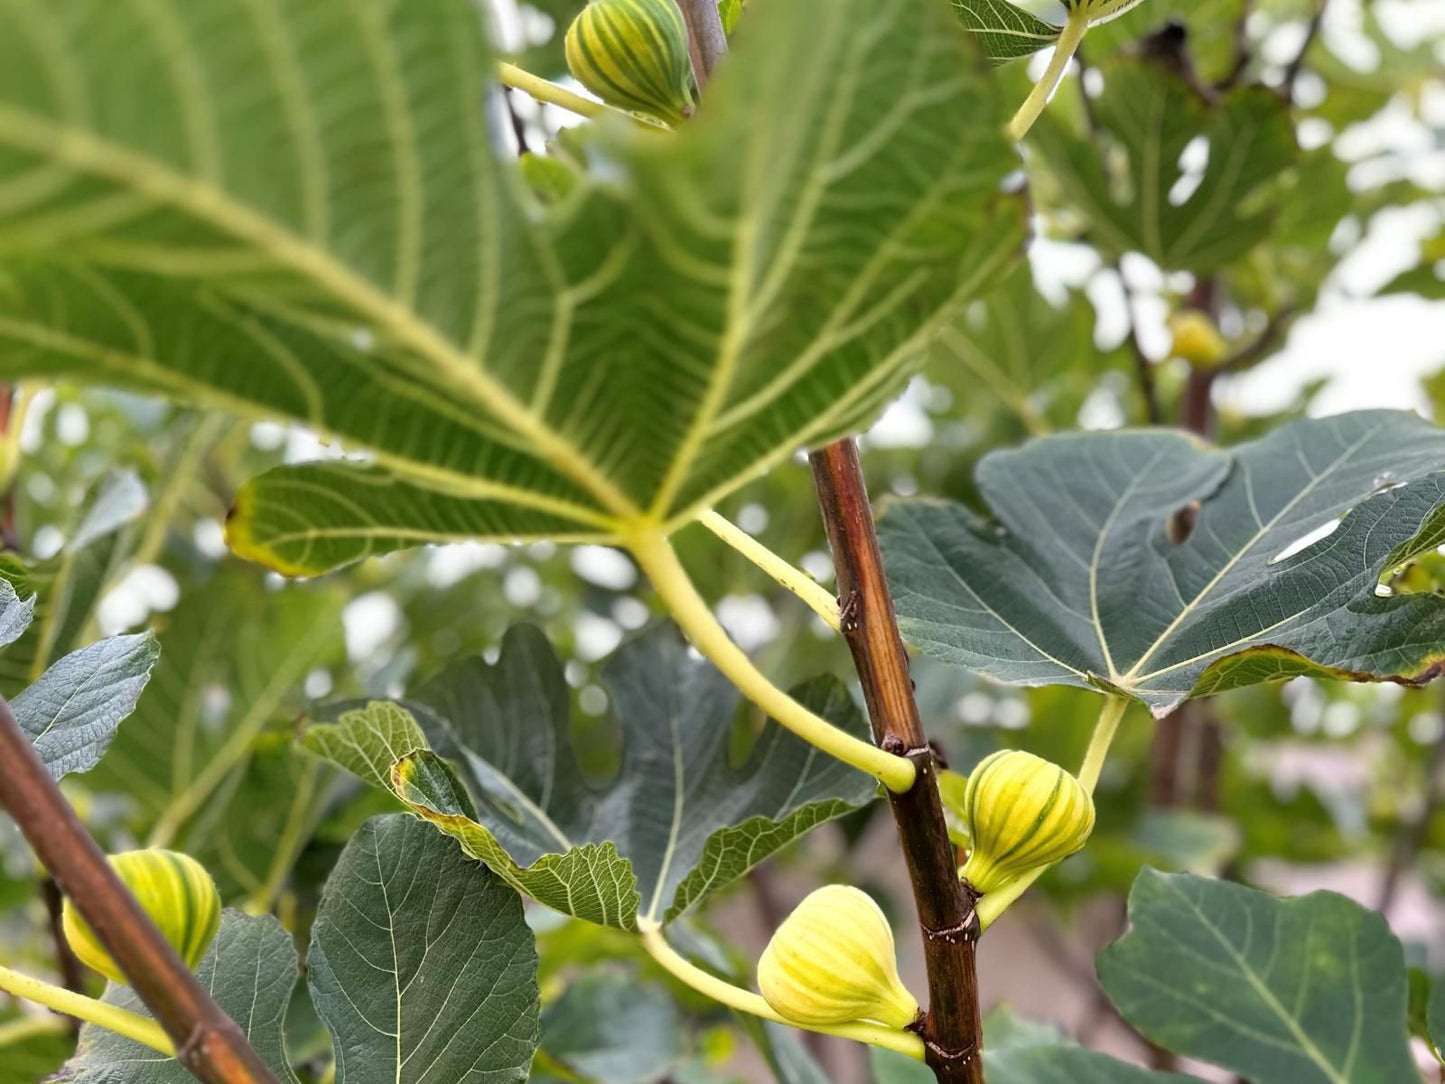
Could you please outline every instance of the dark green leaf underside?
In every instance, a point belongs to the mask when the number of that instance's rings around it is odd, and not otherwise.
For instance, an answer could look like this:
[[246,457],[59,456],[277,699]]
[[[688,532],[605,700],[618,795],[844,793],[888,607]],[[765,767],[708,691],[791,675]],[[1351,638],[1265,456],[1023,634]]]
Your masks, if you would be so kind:
[[539,1003],[535,944],[516,893],[481,865],[466,860],[451,842],[407,814],[370,819],[349,842],[327,882],[313,929],[308,961],[308,979],[315,1008],[332,1033],[339,1084],[505,1084],[525,1080],[537,1045]]
[[1098,958],[1101,983],[1126,1019],[1148,1039],[1168,1049],[1227,1068],[1258,1084],[1396,1084],[1417,1078],[1406,1032],[1407,983],[1402,948],[1380,916],[1337,894],[1321,892],[1293,900],[1278,900],[1265,893],[1223,881],[1144,870],[1130,896],[1130,932]]
[[[496,665],[475,658],[455,664],[401,705],[376,702],[343,713],[337,723],[309,727],[305,745],[377,786],[381,784],[524,892],[561,911],[604,924],[631,928],[639,914],[658,920],[673,919],[805,832],[871,800],[877,789],[870,777],[826,756],[772,723],[760,734],[745,765],[729,764],[729,739],[739,700],[736,690],[714,667],[693,657],[673,630],[659,625],[623,646],[601,674],[623,732],[622,764],[616,778],[600,786],[584,776],[572,744],[568,691],[560,660],[540,632],[523,625],[508,632]],[[802,702],[858,737],[867,727],[844,689],[833,681],[816,681],[797,690]]]
[[[983,459],[978,483],[994,519],[986,520],[962,505],[916,501],[893,504],[884,517],[880,535],[905,637],[929,654],[1009,682],[1106,688],[1135,697],[1162,715],[1188,697],[1304,672],[1364,680],[1423,681],[1433,676],[1445,643],[1445,600],[1426,594],[1383,596],[1376,587],[1391,569],[1440,544],[1445,494],[1445,434],[1412,414],[1366,412],[1290,424],[1259,440],[1222,452],[1170,431],[1088,433],[1046,438]],[[1339,520],[1334,531],[1299,550],[1300,543]]]

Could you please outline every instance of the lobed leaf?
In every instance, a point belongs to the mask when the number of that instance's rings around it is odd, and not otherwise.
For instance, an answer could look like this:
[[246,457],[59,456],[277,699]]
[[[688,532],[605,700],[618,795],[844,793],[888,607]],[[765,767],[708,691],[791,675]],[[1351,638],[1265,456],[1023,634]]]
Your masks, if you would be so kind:
[[[561,663],[541,633],[523,625],[507,633],[496,665],[475,658],[455,664],[401,705],[375,702],[341,713],[338,722],[308,727],[303,742],[373,784],[381,783],[521,891],[563,912],[601,924],[633,928],[638,916],[669,922],[804,833],[871,800],[877,789],[870,777],[830,758],[770,722],[760,734],[746,763],[736,768],[729,764],[729,739],[740,696],[718,670],[692,656],[673,631],[660,625],[627,643],[601,672],[623,732],[622,762],[616,777],[599,786],[583,774],[572,744],[567,687]],[[803,702],[853,734],[866,735],[866,725],[847,693],[837,682],[819,680],[797,691]]]
[[1006,104],[946,7],[907,0],[759,0],[737,31],[735,51],[710,85],[708,108],[674,135],[605,126],[589,144],[594,170],[569,197],[544,210],[527,196],[513,165],[494,154],[484,103],[493,69],[471,0],[286,2],[274,0],[76,0],[59,13],[33,0],[0,2],[0,184],[18,195],[0,212],[0,380],[32,375],[102,381],[248,416],[281,416],[368,451],[376,463],[271,471],[242,492],[228,529],[239,552],[292,575],[315,573],[396,547],[452,537],[614,539],[643,520],[672,528],[797,450],[860,429],[904,383],[935,327],[1017,255],[1024,233],[1023,202],[1000,188],[1018,161],[1002,133]]
[[1437,672],[1445,639],[1445,600],[1426,594],[1386,596],[1378,586],[1394,569],[1445,540],[1445,433],[1411,414],[1375,411],[1297,422],[1227,451],[1206,447],[1184,433],[1161,431],[1086,433],[1045,438],[985,457],[978,470],[979,489],[997,520],[990,522],[962,505],[919,501],[895,503],[885,515],[880,536],[904,636],[930,655],[1019,685],[1064,684],[1105,689],[1135,697],[1161,717],[1188,697],[1302,673],[1366,680],[1427,681]]
[[[1282,174],[1299,156],[1287,107],[1271,91],[1249,86],[1230,92],[1217,105],[1207,102],[1189,85],[1157,64],[1130,59],[1104,68],[1105,90],[1091,107],[1097,124],[1112,137],[1114,154],[1100,156],[1094,141],[1078,138],[1059,118],[1047,113],[1033,129],[1033,142],[1071,203],[1083,214],[1090,239],[1114,255],[1140,251],[1164,269],[1206,273],[1245,254],[1269,234],[1280,207],[1273,188]],[[1194,141],[1205,142],[1208,162],[1186,187],[1181,158]]]
[[218,812],[212,801],[225,797],[225,784],[243,770],[259,737],[280,718],[309,671],[340,654],[342,649],[341,596],[337,591],[292,587],[279,591],[267,590],[258,571],[239,566],[228,569],[202,589],[186,595],[167,621],[160,638],[161,656],[152,684],[92,777],[96,786],[126,791],[139,808],[137,830],[148,831],[160,824],[168,838],[180,839],[188,850],[206,845],[210,826],[194,820],[205,811]]

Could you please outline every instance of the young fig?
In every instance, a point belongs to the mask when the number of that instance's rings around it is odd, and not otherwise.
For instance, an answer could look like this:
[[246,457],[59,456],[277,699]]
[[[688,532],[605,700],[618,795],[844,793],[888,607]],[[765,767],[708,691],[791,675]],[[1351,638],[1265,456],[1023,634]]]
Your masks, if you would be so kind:
[[[190,969],[197,968],[220,927],[221,903],[218,891],[207,870],[190,855],[154,848],[115,854],[107,861]],[[82,963],[117,983],[126,984],[126,977],[68,898],[62,911],[62,928],[68,943]]]
[[915,1021],[920,1007],[899,978],[892,928],[876,902],[860,889],[834,884],[812,892],[777,929],[759,961],[757,974],[760,991],[770,1006],[787,1021],[806,1026],[828,1026],[868,1020],[901,1029]]
[[961,874],[980,895],[996,891],[1029,871],[1055,863],[1081,849],[1093,829],[1095,814],[1092,798],[1077,779],[1059,766],[1027,752],[1005,750],[985,758],[969,776],[961,814],[968,827],[972,848]]
[[1169,318],[1168,326],[1173,338],[1171,351],[1173,355],[1189,362],[1192,366],[1210,368],[1224,360],[1228,354],[1228,345],[1209,316],[1197,310],[1187,309],[1174,314]]
[[614,107],[649,115],[676,126],[694,111],[695,84],[689,50],[687,29],[675,0],[591,0],[569,27],[565,40],[565,56],[570,73],[587,88]]

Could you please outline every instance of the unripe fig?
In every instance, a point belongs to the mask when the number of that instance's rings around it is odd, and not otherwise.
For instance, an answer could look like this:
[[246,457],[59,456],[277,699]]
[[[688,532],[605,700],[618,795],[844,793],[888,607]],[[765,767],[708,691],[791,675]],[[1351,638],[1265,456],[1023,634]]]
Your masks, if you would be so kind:
[[902,1029],[918,1017],[918,1002],[903,985],[898,973],[893,933],[884,914],[872,898],[857,888],[834,884],[812,892],[777,929],[758,963],[758,984],[763,997],[774,1010],[790,1022],[817,1027],[869,1020]]
[[649,115],[675,125],[692,113],[695,102],[695,87],[686,26],[675,0],[591,0],[570,26],[565,39],[565,54],[569,70],[579,82],[612,106]]
[[1217,365],[1228,356],[1228,345],[1209,316],[1197,310],[1189,309],[1174,314],[1169,318],[1168,327],[1173,336],[1172,354],[1187,361],[1193,366],[1207,368]]
[[[198,966],[220,927],[221,903],[218,891],[207,870],[189,855],[157,848],[119,853],[108,858],[112,868],[191,970]],[[82,963],[117,983],[126,983],[126,977],[68,898],[63,906],[62,927],[67,941]]]
[[1025,751],[1000,751],[983,760],[968,778],[962,815],[969,828],[972,848],[961,874],[981,895],[997,890],[1030,871],[1056,862],[1080,850],[1093,829],[1095,816],[1092,798],[1076,778],[1058,766]]

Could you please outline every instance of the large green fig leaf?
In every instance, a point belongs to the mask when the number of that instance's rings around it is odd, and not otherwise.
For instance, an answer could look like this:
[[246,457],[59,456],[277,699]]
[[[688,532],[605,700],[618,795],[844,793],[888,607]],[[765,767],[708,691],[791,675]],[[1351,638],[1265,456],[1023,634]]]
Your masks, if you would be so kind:
[[[284,1050],[284,1021],[298,975],[298,960],[292,937],[273,916],[250,916],[229,910],[223,913],[219,934],[196,971],[199,980],[232,1019],[283,1084],[296,1084]],[[83,1026],[76,1054],[55,1079],[66,1084],[193,1084],[195,1078],[175,1060],[102,1027],[90,1024]],[[104,1000],[141,1014],[150,1015],[132,988],[111,983]]]
[[[474,658],[454,665],[402,705],[378,702],[342,713],[338,722],[308,727],[305,745],[373,783],[384,783],[415,812],[459,840],[463,848],[522,891],[565,913],[606,925],[633,928],[639,915],[658,921],[673,919],[810,829],[866,803],[877,793],[872,778],[823,754],[771,722],[741,768],[729,764],[729,739],[739,699],[736,689],[709,664],[694,657],[669,627],[657,626],[622,647],[601,672],[623,734],[622,764],[614,780],[599,786],[584,776],[571,742],[568,691],[560,661],[540,631],[522,625],[508,632],[495,666]],[[797,690],[803,703],[857,736],[867,727],[842,685],[821,679]]]
[[283,468],[242,491],[229,527],[237,551],[291,574],[317,573],[376,552],[452,537],[616,539],[643,524],[672,528],[796,450],[859,429],[904,382],[934,329],[1018,253],[1025,225],[1022,201],[1001,188],[1018,161],[1002,133],[1007,106],[947,5],[903,0],[757,0],[698,118],[673,135],[615,123],[590,143],[596,167],[570,197],[543,211],[525,196],[513,165],[494,153],[484,107],[492,67],[472,0],[391,3],[384,0],[209,0],[204,4],[126,0],[0,1],[0,185],[13,194],[0,217],[0,379],[79,376],[251,416],[283,416],[370,451],[377,465]]
[[313,929],[308,959],[308,980],[315,1008],[332,1033],[338,1084],[497,1084],[525,1080],[538,1042],[539,1000],[535,943],[517,894],[482,866],[466,860],[451,842],[406,814],[370,819],[349,842],[328,879]]
[[[1090,240],[1114,254],[1142,252],[1164,269],[1208,272],[1242,255],[1268,235],[1279,207],[1270,186],[1299,157],[1287,108],[1272,91],[1257,86],[1231,91],[1217,106],[1204,101],[1194,89],[1161,66],[1144,61],[1125,61],[1106,67],[1104,93],[1092,104],[1096,122],[1110,135],[1115,154],[1101,155],[1094,141],[1082,138],[1052,112],[1043,116],[1030,135],[1070,204],[1081,214]],[[1181,156],[1195,139],[1208,141],[1208,161],[1193,188],[1182,190]]]
[[1163,1047],[1222,1066],[1258,1084],[1396,1084],[1417,1078],[1406,1029],[1407,981],[1402,948],[1381,916],[1331,892],[1285,901],[1231,882],[1144,870],[1130,894],[1130,932],[1099,956],[1100,982],[1126,1019],[1147,1038]]
[[[1392,570],[1445,541],[1445,433],[1413,415],[1379,410],[1299,422],[1227,451],[1211,448],[1178,431],[1133,431],[1050,436],[983,459],[977,479],[992,522],[959,504],[911,501],[889,507],[880,532],[905,638],[937,658],[1022,685],[1062,684],[1103,688],[1140,699],[1161,717],[1185,699],[1256,682],[1307,673],[1356,679],[1422,682],[1434,676],[1445,652],[1445,601],[1428,593],[1385,597],[1377,586]],[[1293,553],[1293,548],[1338,521],[1334,531]]]

